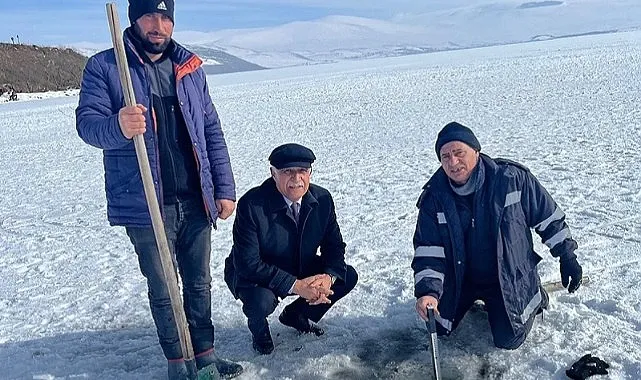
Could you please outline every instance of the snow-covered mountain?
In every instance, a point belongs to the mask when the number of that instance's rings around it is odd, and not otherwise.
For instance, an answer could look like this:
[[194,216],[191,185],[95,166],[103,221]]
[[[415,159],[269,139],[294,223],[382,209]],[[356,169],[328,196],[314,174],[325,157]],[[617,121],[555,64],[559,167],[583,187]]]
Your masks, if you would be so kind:
[[421,13],[398,14],[390,20],[379,20],[357,17],[333,16],[311,21],[303,21],[267,28],[228,30],[209,33],[184,31],[177,33],[177,39],[193,44],[217,49],[261,66],[275,67],[323,63],[354,59],[403,55],[433,51],[484,46],[635,29],[641,27],[641,3],[637,0],[607,0],[524,1],[500,0],[496,1],[471,1],[472,5],[454,7]]
[[227,53],[221,50],[203,46],[187,46],[190,50],[199,55],[203,60],[203,68],[207,74],[218,74],[236,72],[240,72],[258,70],[264,69],[264,67],[258,65],[247,61]]
[[[231,29],[209,32],[182,30],[180,24],[175,34],[176,40],[196,51],[204,59],[206,71],[211,74],[279,67],[328,63],[349,60],[407,55],[438,51],[562,38],[575,36],[641,29],[641,2],[637,0],[553,0],[533,1],[513,0],[471,1],[454,1],[448,6],[442,6],[435,10],[411,13],[399,13],[388,20],[336,15],[310,21],[299,21],[273,27],[246,29]],[[89,55],[109,47],[109,44],[77,43],[72,46],[79,52]]]

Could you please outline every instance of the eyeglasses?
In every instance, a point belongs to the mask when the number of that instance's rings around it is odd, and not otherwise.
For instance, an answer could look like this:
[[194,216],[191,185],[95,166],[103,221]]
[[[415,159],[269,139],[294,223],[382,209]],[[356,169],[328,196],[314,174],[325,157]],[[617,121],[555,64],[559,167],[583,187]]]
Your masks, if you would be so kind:
[[276,169],[276,170],[279,174],[279,175],[292,177],[300,175],[307,175],[311,174],[311,168],[291,167],[292,168]]

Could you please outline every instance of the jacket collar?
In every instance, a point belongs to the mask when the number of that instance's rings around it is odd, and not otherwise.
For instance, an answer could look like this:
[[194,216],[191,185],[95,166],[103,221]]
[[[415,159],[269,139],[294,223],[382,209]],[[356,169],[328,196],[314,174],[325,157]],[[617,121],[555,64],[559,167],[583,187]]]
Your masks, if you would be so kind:
[[[423,189],[431,188],[436,189],[449,189],[450,185],[449,180],[441,165],[437,170],[423,187]],[[498,172],[499,168],[492,158],[480,152],[479,159],[483,164],[486,178],[495,176]]]
[[[129,54],[136,58],[137,63],[143,64],[148,61],[148,59],[142,48],[139,37],[135,33],[133,26],[129,26],[124,30],[123,39],[125,47]],[[178,66],[184,65],[191,61],[196,55],[172,39],[171,40],[164,54],[166,54],[173,63]]]
[[483,161],[486,173],[486,175],[494,175],[498,172],[499,168],[495,161],[490,157],[482,153],[480,155],[480,159]]

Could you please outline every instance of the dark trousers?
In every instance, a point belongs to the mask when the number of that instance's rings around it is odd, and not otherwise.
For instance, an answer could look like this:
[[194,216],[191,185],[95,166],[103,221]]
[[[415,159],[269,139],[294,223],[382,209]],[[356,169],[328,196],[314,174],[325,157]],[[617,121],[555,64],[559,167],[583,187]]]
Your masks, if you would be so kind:
[[[192,340],[193,350],[197,354],[213,348],[214,330],[211,318],[211,280],[210,271],[211,227],[202,200],[179,200],[176,204],[165,205],[163,209],[165,229],[174,264],[181,276],[183,285],[183,304]],[[152,227],[127,227],[126,231],[137,253],[141,272],[147,280],[149,301],[160,344],[167,359],[177,359],[183,357],[165,278]]]
[[482,300],[485,304],[495,347],[506,349],[515,349],[521,346],[525,340],[532,327],[536,313],[527,321],[523,332],[517,333],[513,330],[511,323],[506,311],[502,294],[498,284],[485,286],[473,285],[464,286],[455,317],[453,321],[452,331],[455,329],[476,300]]
[[[279,299],[271,290],[257,286],[249,288],[242,288],[238,290],[238,295],[243,304],[243,312],[248,319],[248,326],[253,335],[257,337],[261,336],[268,327],[266,318],[273,313],[279,303]],[[331,307],[339,300],[349,293],[355,286],[358,280],[358,275],[354,268],[348,265],[346,273],[346,277],[344,281],[337,279],[330,289],[335,293],[328,297],[332,302],[329,304],[322,304],[313,306],[308,304],[304,298],[300,297],[290,304],[286,306],[286,309],[292,310],[305,316],[314,322],[318,322]]]

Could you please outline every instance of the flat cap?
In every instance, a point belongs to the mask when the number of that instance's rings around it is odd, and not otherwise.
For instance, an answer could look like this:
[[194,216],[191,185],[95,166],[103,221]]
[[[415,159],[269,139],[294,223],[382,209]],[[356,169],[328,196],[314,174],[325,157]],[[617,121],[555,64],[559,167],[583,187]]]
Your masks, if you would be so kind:
[[296,167],[311,168],[311,165],[316,158],[312,150],[304,146],[293,143],[289,143],[277,147],[270,153],[269,160],[270,164],[277,169],[280,169],[292,167]]

